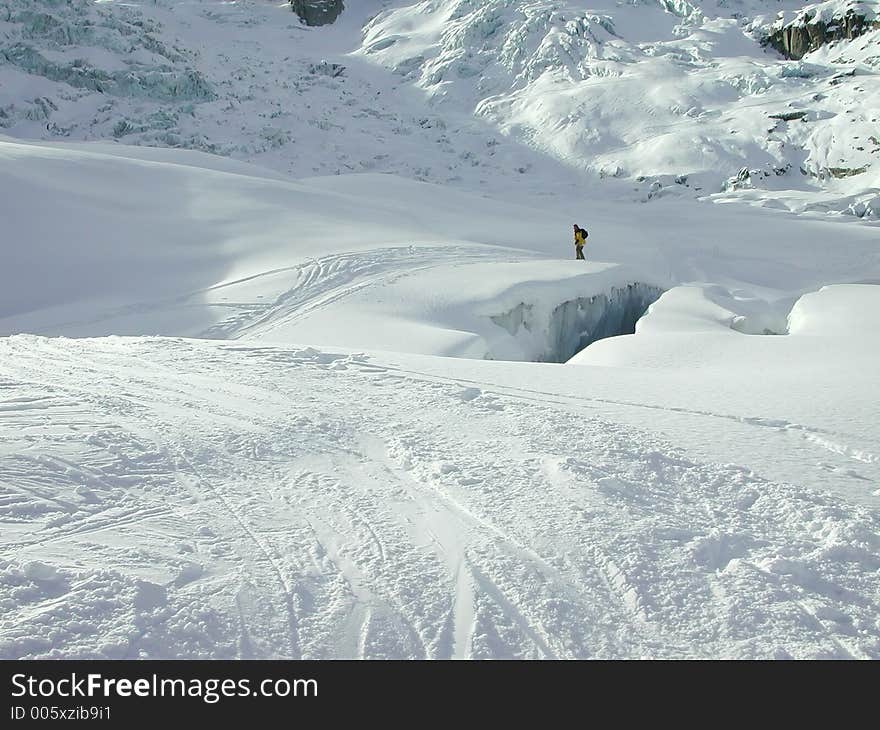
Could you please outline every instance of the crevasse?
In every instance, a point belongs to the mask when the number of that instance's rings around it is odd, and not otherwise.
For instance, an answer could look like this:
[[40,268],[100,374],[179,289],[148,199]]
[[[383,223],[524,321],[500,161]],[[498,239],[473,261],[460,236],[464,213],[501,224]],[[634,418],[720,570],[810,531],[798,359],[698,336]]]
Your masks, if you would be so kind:
[[638,282],[633,282],[595,295],[567,300],[553,307],[540,302],[529,303],[523,302],[502,314],[490,316],[492,322],[506,330],[516,342],[517,347],[511,347],[512,342],[503,342],[490,348],[487,356],[491,359],[519,359],[529,361],[563,363],[595,341],[610,337],[635,333],[635,324],[664,291],[658,287]]

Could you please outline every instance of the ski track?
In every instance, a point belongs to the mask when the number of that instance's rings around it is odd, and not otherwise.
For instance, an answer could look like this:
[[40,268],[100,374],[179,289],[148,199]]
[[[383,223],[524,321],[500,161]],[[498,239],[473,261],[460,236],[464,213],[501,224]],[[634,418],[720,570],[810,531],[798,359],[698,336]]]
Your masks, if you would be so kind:
[[[131,322],[169,321],[182,332],[222,343],[159,337],[70,340],[23,336],[0,338],[0,658],[439,658],[880,658],[880,526],[876,509],[804,486],[767,480],[746,465],[697,461],[655,433],[626,425],[621,414],[641,413],[722,433],[750,431],[785,441],[783,455],[829,470],[864,489],[880,477],[880,450],[857,433],[837,432],[753,413],[737,414],[519,387],[481,377],[480,364],[443,360],[435,374],[387,362],[387,358],[257,343],[346,298],[431,269],[484,262],[532,261],[540,255],[460,241],[381,239],[366,229],[362,249],[298,260],[297,226],[278,226],[278,240],[256,244],[284,254],[239,268],[248,275],[194,291],[217,278],[197,278],[178,296],[72,310],[45,332],[106,333],[140,330]],[[286,175],[390,172],[470,190],[503,192],[506,200],[566,201],[557,191],[573,189],[578,209],[603,203],[582,186],[585,177],[499,132],[498,119],[472,117],[474,103],[435,105],[402,75],[389,76],[338,36],[324,57],[347,68],[338,81],[309,69],[318,48],[286,8],[226,3],[206,7],[162,3],[143,12],[165,44],[204,53],[206,79],[219,97],[173,119],[179,142],[270,165]],[[91,109],[90,93],[67,94],[54,85],[7,111],[29,111],[12,133],[72,134],[71,139],[107,139],[117,121],[132,123],[122,142],[165,145],[154,99],[109,99],[112,114]],[[672,280],[709,282],[721,271],[762,270],[774,262],[745,252],[684,255],[667,246],[662,222],[649,259]],[[790,198],[768,189],[730,191],[715,198],[838,214],[869,192],[852,176],[854,195],[802,190]],[[738,105],[765,126],[764,112],[807,103],[814,125],[848,111],[848,96],[821,104],[804,81],[787,93],[780,78],[775,92]],[[640,190],[624,177],[608,197],[637,200],[656,184],[664,196],[696,195],[651,173]],[[65,130],[39,116],[39,101],[56,99],[73,128]],[[828,259],[835,282],[853,269]],[[722,131],[752,128],[739,113]],[[293,118],[286,109],[284,88],[298,100]],[[610,160],[630,149],[622,145],[600,150]],[[497,80],[462,67],[461,79]],[[823,141],[817,160],[832,160],[832,146]],[[785,267],[809,281],[810,265]],[[648,130],[665,136],[678,122]],[[867,252],[860,271],[877,268]]]
[[788,434],[797,434],[806,445],[816,446],[825,451],[868,465],[880,463],[880,456],[865,449],[849,445],[844,441],[851,440],[851,435],[780,419],[760,416],[750,416],[608,398],[579,395],[568,395],[495,383],[489,383],[460,377],[446,378],[431,373],[391,366],[390,370],[406,375],[442,382],[455,383],[464,386],[480,386],[482,392],[499,396],[511,396],[540,403],[553,403],[565,409],[577,408],[579,404],[590,404],[652,410],[691,417],[706,418],[730,421],[751,427],[771,429],[776,432]]
[[[875,514],[808,489],[763,480],[744,467],[695,463],[655,436],[598,418],[576,400],[406,372],[362,355],[331,354],[320,350],[163,339],[50,340],[26,336],[4,340],[0,360],[4,430],[0,431],[0,608],[0,652],[0,656],[377,658],[856,657],[880,658],[880,547]],[[36,485],[32,465],[38,457],[44,466]]]
[[[224,304],[223,307],[240,308],[236,313],[200,333],[200,337],[226,340],[257,336],[264,337],[280,327],[304,318],[318,310],[366,288],[384,285],[411,274],[425,271],[441,266],[466,262],[501,260],[510,261],[509,256],[500,260],[498,254],[487,247],[444,246],[434,247],[413,245],[372,250],[368,252],[350,252],[318,258],[284,271],[289,276],[290,286],[271,304],[265,306]],[[266,275],[277,275],[280,271],[270,271]],[[248,281],[259,277],[248,277]]]

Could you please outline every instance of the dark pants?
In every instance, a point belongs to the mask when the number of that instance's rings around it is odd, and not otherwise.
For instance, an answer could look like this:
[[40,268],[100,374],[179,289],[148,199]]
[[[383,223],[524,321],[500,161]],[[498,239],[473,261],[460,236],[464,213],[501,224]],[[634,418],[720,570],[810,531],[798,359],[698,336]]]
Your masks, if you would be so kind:
[[585,260],[585,258],[583,254],[583,245],[576,245],[576,259],[579,260]]

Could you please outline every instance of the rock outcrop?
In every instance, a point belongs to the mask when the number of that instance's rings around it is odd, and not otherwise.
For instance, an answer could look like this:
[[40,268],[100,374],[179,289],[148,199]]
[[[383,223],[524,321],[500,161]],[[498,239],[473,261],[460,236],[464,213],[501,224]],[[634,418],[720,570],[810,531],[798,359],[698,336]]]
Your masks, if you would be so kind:
[[343,0],[289,0],[293,11],[309,26],[317,26],[331,24],[337,19],[344,9],[344,4]]
[[877,27],[878,23],[876,19],[855,9],[848,9],[842,15],[826,17],[821,13],[814,13],[808,8],[794,20],[775,30],[765,39],[764,43],[774,48],[787,58],[797,60],[826,44],[839,40],[851,40]]

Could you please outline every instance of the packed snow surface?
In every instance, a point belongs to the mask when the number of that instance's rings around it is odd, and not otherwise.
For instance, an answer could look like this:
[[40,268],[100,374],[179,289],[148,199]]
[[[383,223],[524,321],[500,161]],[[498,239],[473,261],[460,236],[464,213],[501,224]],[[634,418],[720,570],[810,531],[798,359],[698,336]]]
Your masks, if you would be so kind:
[[[518,0],[352,1],[335,25],[309,30],[284,5],[259,2],[0,2],[0,479],[0,658],[640,658],[880,658],[880,240],[876,172],[876,31],[788,63],[760,44],[761,33],[802,10],[799,2],[592,4]],[[588,228],[587,261],[574,261],[572,223]]]
[[[4,557],[0,574],[0,650],[4,657],[532,657],[878,657],[880,578],[876,513],[807,487],[768,479],[752,470],[747,451],[737,465],[696,458],[649,427],[669,414],[666,406],[634,405],[645,429],[613,416],[622,405],[603,401],[619,385],[613,374],[568,367],[352,354],[305,347],[142,338],[71,340],[16,336],[2,340]],[[744,425],[786,450],[786,423]],[[720,434],[725,414],[692,415],[692,427]],[[844,458],[860,473],[877,460],[870,462]]]

